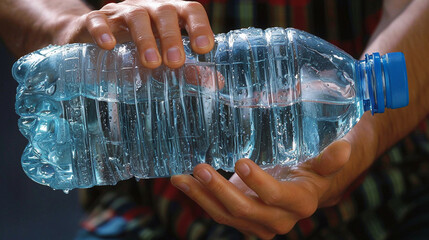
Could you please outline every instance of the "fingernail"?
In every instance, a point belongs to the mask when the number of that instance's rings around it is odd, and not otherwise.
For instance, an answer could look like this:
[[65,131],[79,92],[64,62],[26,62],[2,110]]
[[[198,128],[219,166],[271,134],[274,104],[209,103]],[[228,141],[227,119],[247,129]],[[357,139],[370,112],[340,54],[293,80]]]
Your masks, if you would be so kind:
[[183,192],[188,192],[190,188],[189,187],[187,184],[183,183],[178,183],[180,184],[174,185]]
[[145,58],[147,62],[158,62],[158,56],[155,49],[151,48],[150,48],[146,50],[144,54]]
[[167,50],[167,57],[168,61],[173,62],[174,62],[180,61],[181,56],[180,51],[177,47],[173,47]]
[[250,174],[250,170],[249,166],[245,163],[241,163],[237,165],[237,170],[240,174],[240,175],[244,176],[248,176]]
[[207,169],[203,169],[197,172],[197,177],[205,183],[209,183],[211,180],[212,176],[209,171],[205,170]]
[[109,34],[105,33],[101,35],[100,38],[101,42],[106,43],[112,42],[113,40],[111,36]]
[[209,41],[208,37],[206,36],[198,36],[195,40],[197,47],[202,48],[204,48],[208,46],[210,42]]

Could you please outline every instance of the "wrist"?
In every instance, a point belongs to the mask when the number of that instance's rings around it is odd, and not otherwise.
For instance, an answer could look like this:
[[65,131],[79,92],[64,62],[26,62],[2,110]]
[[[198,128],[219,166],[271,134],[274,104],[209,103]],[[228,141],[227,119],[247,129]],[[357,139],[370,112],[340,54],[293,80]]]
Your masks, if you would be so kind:
[[380,134],[376,117],[373,116],[367,112],[358,123],[343,139],[350,143],[351,149],[350,157],[342,169],[330,177],[330,185],[326,191],[319,197],[319,207],[328,207],[337,204],[343,197],[346,192],[355,182],[372,164],[378,155],[379,149],[379,138]]
[[82,30],[78,29],[84,27],[83,23],[80,23],[82,16],[83,15],[66,14],[64,15],[58,16],[57,21],[53,22],[50,28],[51,43],[54,44],[59,45],[63,45],[69,43],[71,43],[73,38],[73,34],[77,34]]
[[52,36],[51,41],[52,44],[62,45],[76,41],[76,36],[80,34],[84,31],[85,25],[85,18],[86,14],[93,10],[85,5],[80,1],[74,6],[69,6],[69,5],[61,7],[62,10],[56,11],[56,16],[50,19],[55,19],[50,25],[50,35]]
[[13,54],[18,57],[45,46],[53,43],[57,44],[63,33],[62,29],[70,23],[70,18],[83,15],[91,10],[80,0],[59,1],[52,5],[52,1],[44,0],[23,1],[15,0],[2,1],[0,8],[0,19],[2,23],[0,30],[1,36],[6,45]]

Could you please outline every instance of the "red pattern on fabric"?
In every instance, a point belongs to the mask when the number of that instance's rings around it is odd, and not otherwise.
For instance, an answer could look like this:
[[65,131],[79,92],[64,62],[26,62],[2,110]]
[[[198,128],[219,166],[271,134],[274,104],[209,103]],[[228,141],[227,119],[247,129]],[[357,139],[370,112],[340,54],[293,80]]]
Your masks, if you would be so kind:
[[185,211],[186,211],[195,216],[194,219],[202,217],[205,218],[208,216],[203,209],[185,194],[172,185],[169,181],[167,186],[165,184],[162,196],[162,197],[171,201],[178,202],[181,206],[184,212]]
[[161,195],[166,187],[170,184],[170,182],[169,178],[156,178],[158,179],[154,179],[154,183],[153,188],[154,194],[159,195]]
[[286,5],[286,0],[269,0],[269,4],[273,5],[282,6]]
[[310,0],[289,0],[288,3],[290,6],[299,7],[305,7],[309,4]]
[[291,4],[293,18],[292,23],[295,28],[303,30],[307,30],[308,28],[308,27],[307,6],[303,5],[295,4],[297,5]]
[[110,209],[108,209],[106,210],[101,212],[101,214],[95,214],[94,216],[90,216],[87,220],[82,222],[81,225],[83,228],[89,231],[95,231],[97,227],[99,227],[101,224],[102,223],[108,220],[113,218],[116,214],[114,210]]
[[298,225],[301,232],[304,236],[308,236],[313,232],[314,228],[315,225],[313,220],[310,218],[305,218],[307,219],[303,219],[298,222]]
[[187,207],[186,207],[180,215],[177,220],[176,231],[179,237],[183,239],[185,239],[189,228],[193,222],[197,219],[197,215]]
[[170,202],[174,202],[180,205],[181,212],[179,216],[175,221],[176,224],[175,229],[176,234],[182,239],[185,239],[190,227],[195,220],[199,218],[208,218],[208,216],[204,210],[197,204],[186,195],[179,190],[170,183],[169,179],[162,178],[158,179],[154,179],[154,192],[159,198],[166,199]]
[[[183,198],[181,197],[185,196],[184,194],[170,183],[167,184],[169,185],[164,185],[165,188],[164,188],[162,196],[165,198],[170,199]],[[179,196],[182,195],[184,196]]]
[[125,220],[129,221],[133,220],[136,216],[148,214],[153,212],[150,207],[136,207],[138,208],[134,208],[128,211],[124,214],[122,216]]

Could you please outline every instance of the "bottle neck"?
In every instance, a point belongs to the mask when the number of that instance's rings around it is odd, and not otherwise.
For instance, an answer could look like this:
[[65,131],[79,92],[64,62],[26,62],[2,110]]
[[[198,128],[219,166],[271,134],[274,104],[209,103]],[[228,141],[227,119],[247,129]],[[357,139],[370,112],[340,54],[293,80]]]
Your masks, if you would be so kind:
[[377,113],[383,113],[385,108],[389,106],[390,99],[386,99],[390,96],[386,92],[386,84],[390,83],[388,82],[388,73],[386,75],[383,67],[384,63],[384,59],[380,55],[379,53],[375,53],[371,55],[366,54],[365,59],[357,62],[358,76],[360,80],[361,94],[363,101],[363,105],[364,111],[371,110],[372,114]]

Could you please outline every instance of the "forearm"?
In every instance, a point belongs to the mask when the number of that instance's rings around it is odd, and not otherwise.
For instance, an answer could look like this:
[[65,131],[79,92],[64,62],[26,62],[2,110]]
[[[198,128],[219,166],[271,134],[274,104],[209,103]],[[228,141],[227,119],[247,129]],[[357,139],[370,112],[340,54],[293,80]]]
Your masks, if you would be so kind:
[[423,0],[414,0],[374,41],[367,49],[366,52],[371,52],[378,51],[382,53],[400,51],[404,53],[406,59],[409,89],[409,103],[408,107],[401,109],[389,111],[374,118],[377,125],[378,140],[377,156],[381,154],[396,142],[407,134],[428,115],[429,111],[429,35],[429,1]]
[[50,0],[2,0],[0,3],[0,20],[2,24],[0,26],[0,36],[14,55],[20,56],[34,50],[55,42],[55,37],[58,33],[58,30],[62,24],[67,24],[69,20],[69,16],[73,15],[77,16],[82,15],[90,11],[90,8],[84,4],[81,0],[54,1]]
[[389,52],[402,51],[405,55],[407,67],[409,90],[409,105],[405,108],[393,110],[388,110],[384,113],[373,116],[367,113],[355,127],[346,137],[352,144],[352,154],[349,161],[337,177],[336,182],[335,191],[343,191],[361,174],[372,164],[374,160],[394,144],[410,132],[428,115],[429,101],[429,29],[427,25],[429,22],[429,1],[423,0],[415,0],[384,29],[371,43],[367,48],[365,52],[379,52],[382,54]]

